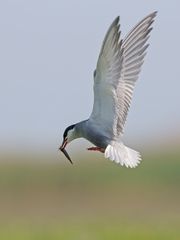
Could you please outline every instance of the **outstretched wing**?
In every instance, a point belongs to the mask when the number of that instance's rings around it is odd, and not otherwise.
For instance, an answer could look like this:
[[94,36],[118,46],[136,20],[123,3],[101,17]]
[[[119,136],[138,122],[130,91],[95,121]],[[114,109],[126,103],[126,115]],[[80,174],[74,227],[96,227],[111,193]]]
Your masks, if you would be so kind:
[[146,50],[148,46],[147,41],[148,40],[150,31],[152,30],[151,25],[153,22],[156,15],[156,11],[146,17],[135,26],[125,38],[124,40],[120,40],[120,33],[119,17],[116,18],[111,25],[106,35],[102,46],[94,75],[94,101],[93,110],[90,117],[90,120],[95,122],[99,127],[112,137],[112,136],[117,137],[122,134],[132,96],[135,83],[138,78],[144,58],[146,54]]

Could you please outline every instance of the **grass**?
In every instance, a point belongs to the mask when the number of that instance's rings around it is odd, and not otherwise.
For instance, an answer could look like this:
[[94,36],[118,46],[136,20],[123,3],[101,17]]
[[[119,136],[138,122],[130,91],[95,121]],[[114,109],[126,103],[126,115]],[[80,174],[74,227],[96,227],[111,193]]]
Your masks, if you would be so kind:
[[110,239],[154,239],[165,239],[180,240],[180,210],[179,206],[180,198],[180,155],[178,151],[174,155],[174,151],[165,154],[157,153],[144,154],[144,160],[140,166],[136,169],[130,169],[122,168],[104,159],[96,158],[97,155],[89,155],[93,158],[84,160],[82,156],[72,167],[67,161],[64,164],[54,161],[49,162],[37,156],[28,156],[31,161],[25,161],[28,159],[19,159],[19,161],[13,157],[6,157],[7,161],[0,161],[0,239],[16,240],[41,239],[65,239],[69,240]]
[[48,228],[45,226],[29,228],[25,227],[17,227],[12,230],[6,229],[3,235],[1,231],[1,237],[5,240],[14,239],[23,240],[25,239],[30,240],[34,239],[40,240],[61,239],[72,240],[70,239],[79,240],[88,240],[92,239],[96,240],[123,239],[134,239],[143,240],[145,239],[150,240],[152,239],[157,240],[162,239],[167,240],[171,239],[174,240],[179,239],[179,228],[170,229],[170,230],[156,226],[153,226],[133,225],[133,227],[129,227],[125,225],[117,225],[113,226],[105,225],[101,223],[91,224],[83,224],[82,221],[79,225],[71,226],[64,225],[48,226]]

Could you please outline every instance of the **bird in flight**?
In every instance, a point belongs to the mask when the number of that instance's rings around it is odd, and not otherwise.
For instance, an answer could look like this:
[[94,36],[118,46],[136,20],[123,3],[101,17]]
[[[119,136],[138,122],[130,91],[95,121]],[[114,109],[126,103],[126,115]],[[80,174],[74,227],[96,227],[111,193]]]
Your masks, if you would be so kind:
[[59,149],[60,149],[72,164],[72,161],[65,148],[68,143],[77,138],[84,138],[91,142],[94,146],[87,149],[89,150],[103,152],[105,157],[123,166],[134,168],[140,163],[141,159],[140,153],[124,145],[122,139],[124,127],[131,101],[134,87],[139,75],[149,43],[147,43],[152,29],[152,24],[157,13],[158,12],[153,12],[140,21],[127,35],[124,39],[121,38],[121,34],[119,20],[119,16],[114,20],[110,26],[105,36],[94,73],[94,100],[93,109],[89,119],[74,124],[66,128],[63,135],[63,142]]

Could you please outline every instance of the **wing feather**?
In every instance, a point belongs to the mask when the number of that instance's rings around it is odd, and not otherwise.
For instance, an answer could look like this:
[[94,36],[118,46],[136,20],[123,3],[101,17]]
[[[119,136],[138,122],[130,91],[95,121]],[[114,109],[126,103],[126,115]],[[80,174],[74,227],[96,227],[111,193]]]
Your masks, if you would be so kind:
[[151,26],[157,13],[155,12],[148,15],[135,26],[123,40],[120,39],[121,34],[120,30],[119,17],[115,19],[108,30],[104,39],[98,60],[96,69],[94,73],[94,101],[93,110],[89,120],[93,121],[110,136],[116,138],[122,135],[124,127],[131,101],[134,87],[139,75],[146,54],[146,50],[150,44],[147,44],[152,27]]

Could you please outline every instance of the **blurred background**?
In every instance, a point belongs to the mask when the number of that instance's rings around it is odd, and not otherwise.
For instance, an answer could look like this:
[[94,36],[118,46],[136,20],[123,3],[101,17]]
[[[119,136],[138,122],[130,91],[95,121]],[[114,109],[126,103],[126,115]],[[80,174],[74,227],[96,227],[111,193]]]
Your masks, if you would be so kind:
[[[0,239],[76,239],[80,240],[99,239],[180,239],[180,112],[179,108],[180,98],[179,64],[180,20],[179,10],[180,4],[177,0],[167,1],[162,0],[146,2],[142,0],[130,1],[113,0],[86,1],[78,0],[74,1],[10,0],[0,2],[0,63],[1,67],[0,76],[0,169]],[[120,15],[121,28],[123,37],[141,19],[156,9],[158,13],[150,39],[150,46],[135,91],[125,130],[124,142],[129,146],[142,152],[143,161],[137,169],[126,169],[105,160],[101,154],[87,152],[85,148],[92,145],[86,141],[81,139],[69,145],[68,150],[74,162],[72,167],[62,154],[58,153],[58,148],[62,140],[62,135],[65,127],[87,118],[91,113],[93,101],[93,73],[103,38],[110,24],[116,16]]]

